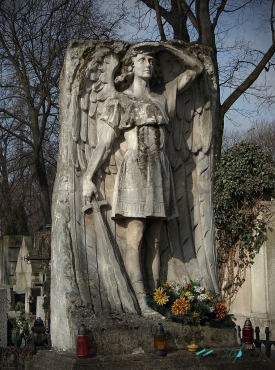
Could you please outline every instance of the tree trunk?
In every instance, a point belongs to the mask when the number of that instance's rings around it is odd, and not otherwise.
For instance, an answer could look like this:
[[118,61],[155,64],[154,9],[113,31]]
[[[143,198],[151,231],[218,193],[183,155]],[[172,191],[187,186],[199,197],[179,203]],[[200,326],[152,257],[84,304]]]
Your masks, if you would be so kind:
[[181,0],[177,0],[177,1],[172,2],[172,8],[170,13],[174,20],[173,29],[174,35],[174,39],[177,39],[182,40],[186,42],[190,42],[190,39],[187,27],[187,20],[188,18],[186,13],[181,6],[180,1]]
[[[224,111],[223,107],[220,103],[220,96],[218,96],[217,100],[217,104],[215,112],[215,119],[213,132],[214,148],[214,162],[215,164],[219,163],[221,155],[222,144],[224,127]],[[218,95],[220,95],[219,92],[218,90]]]
[[49,193],[49,188],[48,184],[46,171],[43,154],[41,147],[35,155],[35,163],[36,173],[40,188],[40,199],[41,207],[44,223],[45,224],[51,224],[51,205]]
[[7,164],[6,151],[7,145],[5,140],[3,140],[3,141],[0,145],[0,157],[1,179],[0,187],[1,191],[1,204],[1,215],[0,232],[3,236],[5,233],[6,226],[11,214],[12,206],[10,189],[8,173]]
[[196,11],[198,27],[199,37],[199,43],[207,46],[212,49],[212,58],[217,84],[217,96],[215,113],[214,130],[214,149],[215,163],[219,161],[221,153],[222,141],[224,126],[224,111],[220,101],[219,74],[217,56],[217,52],[215,36],[214,28],[210,18],[209,9],[209,0],[201,0],[196,2]]

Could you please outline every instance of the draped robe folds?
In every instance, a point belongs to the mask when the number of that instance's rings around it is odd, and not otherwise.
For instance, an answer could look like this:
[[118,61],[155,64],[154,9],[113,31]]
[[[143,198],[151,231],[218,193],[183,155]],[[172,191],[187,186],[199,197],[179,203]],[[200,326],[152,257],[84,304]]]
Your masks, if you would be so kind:
[[112,215],[113,218],[129,217],[140,218],[156,218],[171,219],[177,217],[178,213],[175,196],[173,178],[170,164],[165,151],[165,131],[169,123],[169,118],[166,107],[166,98],[153,93],[148,99],[140,98],[119,93],[114,98],[107,99],[101,119],[113,128],[118,137],[123,133],[127,144],[127,149],[117,175],[114,189]]

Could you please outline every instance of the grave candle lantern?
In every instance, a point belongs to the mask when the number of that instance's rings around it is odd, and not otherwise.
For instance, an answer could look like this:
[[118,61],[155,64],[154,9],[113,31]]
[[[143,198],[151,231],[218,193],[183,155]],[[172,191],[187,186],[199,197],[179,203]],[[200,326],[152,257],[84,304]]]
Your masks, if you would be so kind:
[[87,358],[89,354],[89,339],[88,334],[86,328],[84,324],[82,324],[79,328],[78,332],[77,341],[77,354],[78,358]]
[[253,329],[251,321],[249,318],[247,318],[244,324],[244,326],[242,330],[242,334],[243,340],[244,348],[249,349],[253,349],[254,338],[253,337]]
[[156,326],[156,331],[154,335],[154,342],[155,354],[160,356],[164,356],[167,354],[166,349],[166,335],[164,331],[164,329],[161,323],[158,323],[157,328]]

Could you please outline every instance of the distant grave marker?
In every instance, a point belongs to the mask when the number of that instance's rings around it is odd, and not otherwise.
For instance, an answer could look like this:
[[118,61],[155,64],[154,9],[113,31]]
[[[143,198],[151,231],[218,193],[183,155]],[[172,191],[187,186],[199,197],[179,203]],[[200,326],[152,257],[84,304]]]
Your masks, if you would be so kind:
[[37,298],[36,313],[36,317],[41,317],[44,323],[45,319],[45,311],[43,307],[44,299],[44,297],[42,296],[38,296]]
[[7,345],[7,290],[3,288],[0,288],[0,340],[1,338],[0,346],[2,347],[6,347]]

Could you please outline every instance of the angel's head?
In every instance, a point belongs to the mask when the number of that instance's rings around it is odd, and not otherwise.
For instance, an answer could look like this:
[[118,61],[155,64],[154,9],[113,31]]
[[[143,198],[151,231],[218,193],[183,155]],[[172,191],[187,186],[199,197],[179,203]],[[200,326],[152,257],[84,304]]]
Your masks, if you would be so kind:
[[134,75],[146,80],[150,80],[152,77],[154,69],[154,56],[150,54],[139,52],[136,56],[132,57],[133,69]]
[[122,60],[121,74],[115,78],[115,82],[120,90],[124,90],[125,86],[129,86],[132,82],[135,74],[137,74],[142,77],[150,80],[150,84],[153,85],[161,82],[162,76],[158,63],[155,57],[155,48],[146,44],[142,43],[130,47]]

